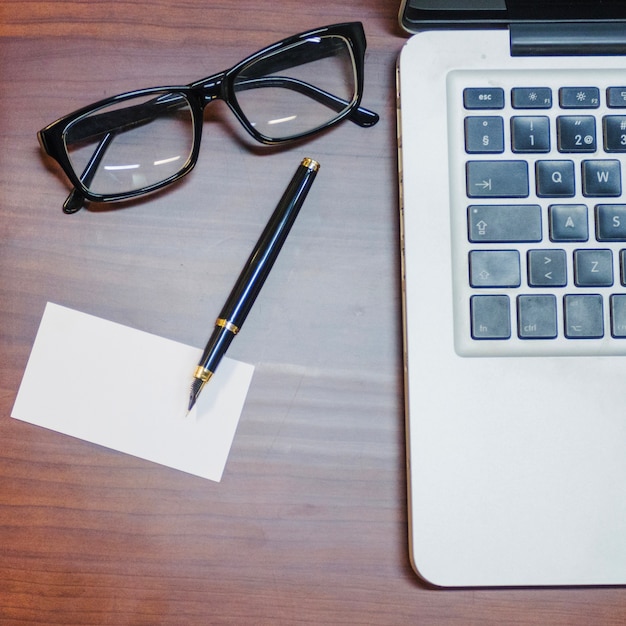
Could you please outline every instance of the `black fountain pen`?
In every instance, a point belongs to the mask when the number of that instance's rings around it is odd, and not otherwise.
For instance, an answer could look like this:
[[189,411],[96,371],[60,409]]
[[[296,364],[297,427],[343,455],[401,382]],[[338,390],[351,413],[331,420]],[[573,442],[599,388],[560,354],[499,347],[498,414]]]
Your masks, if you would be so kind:
[[312,159],[306,157],[299,166],[254,248],[230,294],[216,322],[215,327],[193,376],[190,394],[188,410],[193,408],[202,389],[211,377],[234,337],[239,331],[266,279],[295,220],[319,169],[319,163]]

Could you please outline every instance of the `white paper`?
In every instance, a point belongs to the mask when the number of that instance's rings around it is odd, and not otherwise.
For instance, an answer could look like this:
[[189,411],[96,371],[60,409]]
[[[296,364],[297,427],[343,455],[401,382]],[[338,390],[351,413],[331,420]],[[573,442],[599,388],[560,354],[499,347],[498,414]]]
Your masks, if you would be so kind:
[[186,411],[192,374],[201,354],[201,350],[48,302],[44,313],[12,412],[11,417],[215,481],[221,479],[253,373],[253,366],[227,358],[222,360],[213,377],[203,390],[194,408],[187,416]]

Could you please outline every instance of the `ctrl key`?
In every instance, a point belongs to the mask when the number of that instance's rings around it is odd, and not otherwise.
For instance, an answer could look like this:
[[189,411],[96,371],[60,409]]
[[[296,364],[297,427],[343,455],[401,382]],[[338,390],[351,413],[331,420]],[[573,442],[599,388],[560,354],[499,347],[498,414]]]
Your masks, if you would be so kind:
[[472,338],[478,340],[496,340],[509,339],[511,335],[510,306],[510,301],[508,296],[504,295],[482,295],[478,296],[472,296],[470,300],[471,318],[471,328]]

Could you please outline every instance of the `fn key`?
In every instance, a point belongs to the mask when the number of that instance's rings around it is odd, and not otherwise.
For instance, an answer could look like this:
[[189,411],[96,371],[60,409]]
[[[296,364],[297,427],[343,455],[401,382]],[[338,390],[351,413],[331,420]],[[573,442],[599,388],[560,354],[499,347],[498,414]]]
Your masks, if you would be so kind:
[[507,339],[511,337],[510,306],[509,297],[505,295],[483,295],[472,297],[470,302],[471,312],[471,329],[473,339],[480,340],[488,340]]

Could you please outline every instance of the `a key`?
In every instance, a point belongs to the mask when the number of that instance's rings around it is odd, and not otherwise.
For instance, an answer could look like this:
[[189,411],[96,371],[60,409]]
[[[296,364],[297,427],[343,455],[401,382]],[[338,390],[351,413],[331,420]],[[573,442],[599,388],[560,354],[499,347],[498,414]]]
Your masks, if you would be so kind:
[[613,286],[613,259],[611,250],[605,249],[585,249],[574,251],[574,276],[575,284],[579,287]]
[[614,338],[626,338],[626,294],[613,294],[610,299],[611,327],[611,333]]
[[515,116],[511,118],[511,137],[512,151],[518,153],[541,153],[550,151],[549,118],[544,116]]
[[549,217],[550,235],[551,240],[557,242],[580,242],[588,240],[588,209],[586,205],[576,204],[572,205],[560,204],[550,205],[548,212]]
[[473,198],[486,198],[491,197],[514,198],[527,197],[529,192],[528,167],[526,161],[469,161],[466,166],[466,176],[467,196]]
[[530,287],[564,287],[567,283],[567,260],[565,251],[561,249],[535,249],[527,251],[528,283]]
[[481,288],[506,287],[519,287],[521,279],[519,251],[515,250],[474,250],[469,253],[470,275],[470,283],[472,287]]
[[505,295],[486,295],[484,296],[473,296],[470,300],[471,324],[471,331],[473,339],[484,340],[507,339],[511,337],[510,304],[509,297]]
[[564,87],[559,90],[559,100],[561,108],[598,108],[600,104],[599,88],[595,87]]
[[600,241],[626,241],[626,204],[600,204],[596,206],[596,238]]
[[468,213],[469,241],[474,242],[536,242],[542,240],[541,209],[540,205],[469,205]]
[[590,153],[596,151],[596,141],[595,118],[592,116],[561,116],[557,118],[557,145],[559,152],[570,153]]
[[511,90],[511,101],[513,108],[520,109],[548,109],[552,107],[552,92],[550,88],[545,87],[533,88],[518,87]]
[[626,152],[626,115],[613,115],[603,117],[603,129],[604,147],[606,152]]
[[501,88],[487,88],[465,88],[463,94],[464,105],[466,109],[502,109],[504,106],[504,90]]
[[574,165],[573,161],[565,160],[541,160],[536,162],[535,167],[536,189],[538,197],[571,197],[575,195],[575,184]]
[[557,304],[556,297],[552,295],[547,294],[545,295],[522,295],[517,297],[518,323],[518,336],[522,339],[549,339],[557,337]]
[[616,197],[621,195],[621,169],[619,160],[586,160],[582,162],[582,183],[583,195],[590,197]]
[[487,116],[483,117],[467,117],[465,120],[465,148],[467,153],[500,153],[504,151],[504,127],[502,118],[495,116]]
[[603,310],[603,303],[602,296],[597,294],[584,294],[580,295],[566,295],[564,298],[564,310],[565,332],[566,337],[572,339],[590,339],[603,337],[604,333]]

